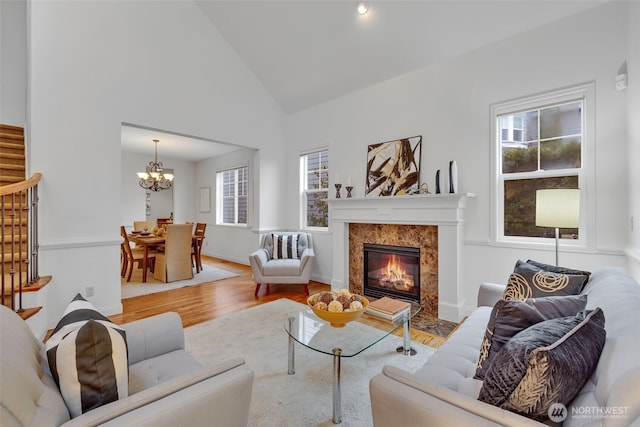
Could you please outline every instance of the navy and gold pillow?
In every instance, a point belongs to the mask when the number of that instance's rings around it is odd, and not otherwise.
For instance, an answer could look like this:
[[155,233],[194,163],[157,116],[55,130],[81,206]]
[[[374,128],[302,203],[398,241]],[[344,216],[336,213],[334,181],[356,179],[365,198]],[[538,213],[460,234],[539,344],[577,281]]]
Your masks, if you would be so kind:
[[573,316],[585,309],[587,301],[587,295],[576,295],[574,296],[533,298],[523,301],[515,300],[511,301],[499,300],[494,306],[485,333],[476,372],[474,378],[483,380],[492,361],[505,344],[514,336],[526,328],[543,321],[560,317]]
[[581,275],[585,276],[587,281],[589,280],[591,273],[587,271],[574,269],[569,268],[561,266],[556,266],[543,263],[534,260],[528,259],[526,263],[533,265],[547,271],[562,274],[577,275]]
[[595,370],[606,339],[604,314],[600,308],[582,311],[576,315],[548,320],[536,324],[515,335],[508,342],[496,356],[486,374],[478,399],[484,402],[542,422],[547,421],[549,408],[556,403],[568,405],[584,386]]
[[70,303],[46,343],[46,351],[51,373],[58,386],[72,418],[107,403],[126,397],[128,393],[128,357],[125,331],[96,310],[94,306],[79,294]]
[[513,272],[510,276],[502,298],[506,300],[524,300],[528,298],[535,298],[552,296],[578,295],[588,280],[588,276],[581,274],[576,274],[560,273],[552,271],[548,271],[536,265],[518,260]]

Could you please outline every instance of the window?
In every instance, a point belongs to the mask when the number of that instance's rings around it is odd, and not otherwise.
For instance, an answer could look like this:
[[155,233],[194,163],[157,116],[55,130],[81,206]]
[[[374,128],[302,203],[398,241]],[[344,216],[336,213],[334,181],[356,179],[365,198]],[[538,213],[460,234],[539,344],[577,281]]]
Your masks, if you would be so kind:
[[234,225],[247,223],[248,185],[248,168],[246,166],[223,171],[217,173],[216,179],[217,183],[217,224],[230,224]]
[[536,190],[562,188],[581,189],[581,218],[579,227],[572,229],[560,229],[560,238],[573,240],[582,245],[586,242],[584,235],[588,221],[583,218],[585,210],[584,194],[589,175],[586,165],[586,156],[592,118],[586,114],[592,98],[592,84],[493,106],[492,111],[494,138],[496,184],[494,207],[496,211],[495,237],[498,242],[534,242],[541,238],[554,238],[555,230],[549,227],[539,227],[535,225],[535,212]]
[[306,154],[300,156],[301,186],[302,190],[301,197],[301,222],[303,228],[328,228],[328,205],[325,199],[328,199],[329,177],[329,161],[328,150],[315,152]]

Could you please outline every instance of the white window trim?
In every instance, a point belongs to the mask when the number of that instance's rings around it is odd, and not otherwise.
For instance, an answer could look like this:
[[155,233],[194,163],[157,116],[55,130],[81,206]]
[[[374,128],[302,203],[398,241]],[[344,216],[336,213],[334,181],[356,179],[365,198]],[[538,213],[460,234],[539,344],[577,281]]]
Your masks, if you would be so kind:
[[[217,170],[215,174],[216,180],[216,225],[221,226],[243,228],[247,228],[249,223],[249,216],[251,199],[249,196],[251,190],[250,185],[249,173],[250,172],[248,163],[236,166]],[[247,223],[227,223],[223,222],[223,212],[222,212],[224,192],[223,191],[223,181],[218,179],[219,174],[227,171],[240,169],[242,168],[247,168]],[[237,222],[237,208],[235,214]],[[237,185],[236,187],[236,197],[237,195]]]
[[[299,177],[299,190],[300,188],[299,197],[299,219],[300,229],[313,232],[329,232],[329,217],[328,219],[328,227],[315,227],[306,225],[306,216],[307,216],[305,195],[306,191],[306,159],[308,155],[325,151],[329,152],[328,146],[321,148],[300,152],[299,157],[299,169],[298,173]],[[327,188],[327,192],[329,192],[329,188]]]
[[[555,249],[555,240],[551,238],[537,238],[506,236],[502,236],[504,220],[503,215],[503,186],[500,178],[501,150],[498,137],[501,130],[496,121],[498,116],[571,101],[583,100],[583,133],[581,167],[578,184],[581,191],[580,206],[581,211],[580,224],[580,238],[576,240],[560,239],[560,244],[564,249],[579,252],[595,252],[595,226],[596,222],[595,191],[595,82],[591,82],[552,91],[546,93],[493,104],[490,109],[491,165],[492,180],[491,193],[491,209],[490,244],[496,246],[532,249]],[[566,175],[557,170],[540,173],[539,177]]]

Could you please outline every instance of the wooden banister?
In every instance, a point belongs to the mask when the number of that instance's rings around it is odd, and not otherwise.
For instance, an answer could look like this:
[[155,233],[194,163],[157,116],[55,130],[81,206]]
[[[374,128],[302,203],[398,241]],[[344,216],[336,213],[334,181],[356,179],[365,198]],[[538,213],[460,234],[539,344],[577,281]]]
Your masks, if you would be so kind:
[[0,196],[8,195],[14,193],[26,190],[32,188],[38,184],[41,179],[42,175],[41,173],[36,173],[29,178],[29,179],[16,183],[3,186],[0,186]]
[[[0,249],[0,262],[1,292],[2,304],[9,306],[15,311],[23,312],[22,297],[23,289],[32,286],[40,279],[38,271],[38,253],[39,249],[38,236],[38,184],[43,176],[39,173],[35,173],[30,179],[0,187],[0,234],[2,238],[2,245]],[[16,294],[19,298],[16,304]]]

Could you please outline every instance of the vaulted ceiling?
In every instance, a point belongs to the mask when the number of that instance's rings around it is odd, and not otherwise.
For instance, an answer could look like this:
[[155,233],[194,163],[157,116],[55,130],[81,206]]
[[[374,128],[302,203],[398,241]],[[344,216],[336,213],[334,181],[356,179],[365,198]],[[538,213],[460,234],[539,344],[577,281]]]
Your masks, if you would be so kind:
[[588,0],[403,0],[370,1],[366,15],[356,14],[356,0],[294,0],[282,1],[260,0],[243,0],[228,1],[195,0],[199,7],[287,113],[295,112],[428,65],[453,57],[584,10],[604,2]]
[[[364,15],[356,14],[356,0],[195,0],[197,5],[279,104],[285,112],[291,114],[403,74],[465,53],[601,4],[608,0],[392,0],[367,2],[370,10]],[[164,139],[165,155],[191,160],[212,157],[220,150],[235,149],[210,142],[205,145],[188,145],[202,143],[187,138],[155,131],[123,127],[123,150],[153,153],[152,137]],[[143,142],[135,150],[134,137]],[[179,146],[171,143],[178,138]]]

